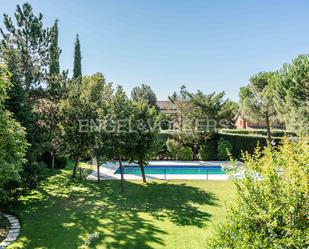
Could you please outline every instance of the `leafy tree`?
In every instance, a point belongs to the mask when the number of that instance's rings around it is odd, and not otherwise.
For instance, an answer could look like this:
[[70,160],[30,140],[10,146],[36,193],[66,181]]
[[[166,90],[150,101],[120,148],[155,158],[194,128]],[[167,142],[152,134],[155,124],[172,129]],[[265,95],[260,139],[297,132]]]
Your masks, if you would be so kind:
[[11,80],[13,85],[7,94],[11,97],[6,101],[7,108],[15,114],[14,116],[27,130],[27,139],[31,146],[29,150],[28,157],[30,161],[35,160],[42,148],[41,148],[39,139],[40,135],[40,128],[38,130],[36,117],[33,112],[33,107],[37,99],[42,96],[41,83],[45,81],[47,73],[46,70],[49,58],[50,38],[50,33],[48,29],[44,27],[42,20],[43,14],[35,15],[30,4],[26,3],[21,6],[18,4],[15,14],[15,22],[6,14],[4,14],[4,29],[0,30],[2,37],[0,51],[1,60],[6,63],[11,74]]
[[77,35],[74,47],[74,60],[73,75],[73,79],[75,79],[82,75],[81,62],[82,56],[81,58],[81,53],[80,44],[79,35]]
[[90,129],[89,125],[89,121],[95,118],[96,114],[91,107],[87,99],[87,85],[89,81],[89,77],[78,78],[70,82],[67,97],[60,102],[61,118],[61,125],[64,131],[65,151],[75,162],[72,175],[72,178],[75,178],[78,166],[80,160],[90,156],[91,152],[94,142],[94,133]]
[[225,127],[227,123],[231,123],[234,118],[234,113],[230,114],[227,110],[233,110],[235,105],[228,100],[223,100],[224,92],[218,93],[205,94],[201,91],[197,91],[197,93],[187,93],[190,102],[191,108],[190,112],[186,115],[186,124],[188,128],[183,132],[178,133],[179,139],[181,141],[182,145],[190,147],[192,150],[193,156],[193,160],[196,160],[199,152],[200,146],[203,143],[209,138],[220,128]]
[[26,133],[24,128],[17,122],[13,118],[11,113],[4,108],[4,103],[7,98],[7,92],[10,86],[11,88],[10,76],[7,70],[7,68],[0,64],[0,137],[5,138],[0,140],[0,202],[4,204],[10,200],[10,193],[12,189],[7,187],[7,183],[14,181],[20,181],[21,178],[20,175],[23,170],[23,166],[26,160],[25,159],[27,145],[25,137]]
[[59,58],[61,51],[58,45],[58,21],[57,19],[51,29],[51,42],[49,50],[49,74],[47,80],[47,87],[45,91],[44,97],[37,100],[34,106],[34,111],[38,119],[37,122],[38,127],[43,131],[40,137],[40,142],[43,147],[47,150],[50,155],[51,159],[51,168],[54,169],[55,165],[55,160],[56,154],[60,154],[60,149],[63,144],[63,134],[60,124],[61,123],[60,102],[66,95],[68,81],[67,72],[63,71],[61,74],[60,71]]
[[220,124],[220,128],[235,128],[236,120],[239,114],[239,107],[238,103],[230,100],[225,100],[227,101],[224,101],[223,105],[219,113],[220,119],[221,119]]
[[92,125],[93,127],[91,131],[94,133],[94,142],[92,148],[92,154],[96,157],[97,161],[97,176],[98,182],[100,179],[100,170],[101,160],[108,158],[107,155],[108,152],[106,147],[108,144],[109,135],[100,124],[108,116],[110,105],[111,100],[112,102],[113,91],[111,83],[106,83],[104,76],[100,72],[90,77],[84,77],[85,85],[86,86],[83,91],[83,99],[87,102],[90,109],[93,110],[94,116]]
[[190,102],[188,96],[188,92],[185,85],[182,85],[179,92],[180,93],[174,92],[173,95],[168,97],[171,102],[176,106],[177,112],[177,122],[180,129],[181,130],[183,129],[185,121],[187,117],[187,116],[191,110],[191,107]]
[[240,108],[242,112],[248,120],[255,121],[265,120],[267,129],[267,133],[268,141],[270,142],[272,141],[270,128],[271,126],[271,119],[276,118],[276,111],[274,107],[272,94],[271,90],[275,75],[271,72],[262,72],[250,78],[250,82],[247,86],[240,88]]
[[150,106],[144,101],[132,102],[132,113],[130,121],[131,121],[133,132],[130,133],[130,140],[131,142],[129,148],[129,158],[132,162],[136,161],[138,164],[141,170],[143,182],[146,182],[146,178],[145,174],[144,165],[147,165],[149,160],[154,156],[158,149],[159,123],[159,117],[157,112],[155,108]]
[[299,139],[295,141],[291,141],[285,138],[282,145],[275,149],[269,145],[262,151],[258,148],[253,156],[248,153],[244,155],[244,179],[233,179],[236,189],[236,197],[232,205],[229,209],[226,223],[220,225],[210,243],[209,248],[246,248],[250,249],[263,248],[308,248],[308,240],[309,226],[308,213],[309,201],[308,197],[309,153],[309,147],[308,138]]
[[275,84],[273,84],[273,93],[275,106],[281,120],[286,124],[287,128],[301,132],[309,133],[309,75],[309,55],[300,55],[294,59],[291,64],[284,64],[282,68],[279,71],[275,80]]
[[157,99],[155,94],[151,88],[150,86],[143,84],[140,86],[134,87],[132,91],[131,92],[131,98],[135,101],[146,101],[149,105],[154,106],[157,108]]
[[124,192],[124,169],[122,164],[122,160],[129,157],[129,147],[131,142],[129,132],[129,119],[131,111],[131,106],[129,101],[122,87],[118,86],[114,95],[110,103],[109,111],[109,115],[106,119],[105,125],[105,129],[108,133],[108,138],[106,146],[106,154],[109,159],[117,159],[119,164],[121,176],[121,183],[120,192]]
[[44,132],[44,136],[41,136],[41,146],[45,148],[50,153],[51,157],[51,168],[54,169],[55,165],[55,158],[56,154],[59,150],[62,143],[62,130],[60,126],[60,107],[58,102],[54,102],[47,98],[39,99],[34,110],[37,114],[39,118],[38,121],[38,125]]

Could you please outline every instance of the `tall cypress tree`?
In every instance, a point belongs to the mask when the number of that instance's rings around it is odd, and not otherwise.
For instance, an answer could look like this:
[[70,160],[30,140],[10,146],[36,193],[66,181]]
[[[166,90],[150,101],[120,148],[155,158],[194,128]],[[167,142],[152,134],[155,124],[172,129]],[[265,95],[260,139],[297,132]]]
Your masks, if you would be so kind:
[[74,79],[82,75],[81,68],[81,55],[80,46],[79,35],[77,34],[75,43],[74,56],[74,60],[73,77]]
[[57,75],[61,72],[60,71],[59,59],[61,51],[59,47],[58,46],[58,18],[51,29],[51,43],[49,51],[50,55],[49,71],[49,75],[51,76],[53,75]]

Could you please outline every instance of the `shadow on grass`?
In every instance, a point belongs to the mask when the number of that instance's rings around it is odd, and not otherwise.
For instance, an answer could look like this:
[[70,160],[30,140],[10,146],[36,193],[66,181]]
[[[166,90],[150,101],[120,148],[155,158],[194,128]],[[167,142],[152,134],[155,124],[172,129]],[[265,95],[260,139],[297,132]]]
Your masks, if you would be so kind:
[[22,222],[21,239],[13,248],[34,248],[38,247],[55,248],[79,248],[91,234],[98,233],[99,237],[95,244],[108,248],[137,248],[150,249],[158,245],[165,246],[162,237],[169,232],[162,224],[159,228],[154,220],[168,221],[180,226],[193,226],[202,227],[210,218],[210,214],[199,209],[198,205],[216,205],[216,200],[213,195],[202,190],[185,184],[176,184],[164,182],[153,182],[146,184],[138,182],[126,182],[126,191],[123,195],[119,193],[119,182],[113,180],[99,182],[70,182],[66,173],[62,170],[62,174],[49,177],[36,192],[22,199],[21,203],[12,208],[19,216]]

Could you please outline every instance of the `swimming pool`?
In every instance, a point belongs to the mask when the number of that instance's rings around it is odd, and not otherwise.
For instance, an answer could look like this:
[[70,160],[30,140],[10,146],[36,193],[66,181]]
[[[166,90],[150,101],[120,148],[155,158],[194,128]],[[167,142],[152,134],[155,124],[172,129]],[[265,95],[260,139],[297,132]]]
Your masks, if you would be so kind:
[[[147,165],[149,166],[145,166],[145,174],[157,175],[158,174],[162,175],[163,174],[176,175],[174,174],[185,175],[214,175],[212,174],[218,175],[222,175],[226,174],[222,166],[189,166],[179,165],[167,166],[157,165],[159,166],[153,165]],[[138,166],[132,166],[124,165],[124,173],[126,174],[141,175],[140,167]],[[113,173],[116,174],[120,174],[120,168],[119,168]]]

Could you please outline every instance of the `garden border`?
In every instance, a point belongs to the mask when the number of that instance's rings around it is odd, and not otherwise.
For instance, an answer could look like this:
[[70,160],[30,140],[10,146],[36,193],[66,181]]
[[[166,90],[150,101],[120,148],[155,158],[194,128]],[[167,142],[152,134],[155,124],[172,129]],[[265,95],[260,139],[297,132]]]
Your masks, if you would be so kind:
[[2,249],[8,246],[16,240],[20,233],[20,223],[18,219],[14,215],[2,212],[0,212],[1,214],[9,220],[10,224],[10,229],[8,234],[6,238],[1,242],[0,243],[0,249]]

